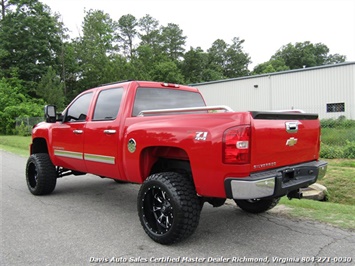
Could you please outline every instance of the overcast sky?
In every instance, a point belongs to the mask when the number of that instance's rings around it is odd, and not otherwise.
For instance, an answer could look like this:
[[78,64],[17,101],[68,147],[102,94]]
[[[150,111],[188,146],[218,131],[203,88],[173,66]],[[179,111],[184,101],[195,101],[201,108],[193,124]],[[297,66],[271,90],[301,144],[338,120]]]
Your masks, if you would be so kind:
[[215,40],[221,39],[230,44],[233,37],[238,37],[246,41],[243,45],[244,51],[250,55],[252,63],[250,70],[256,65],[269,60],[272,55],[282,46],[291,43],[309,41],[313,43],[322,43],[328,46],[331,54],[338,53],[346,56],[348,61],[355,61],[355,0],[39,0],[51,8],[52,12],[60,13],[65,25],[70,31],[72,37],[79,36],[84,16],[84,9],[102,10],[110,15],[113,20],[118,20],[121,16],[130,14],[139,19],[148,14],[159,21],[161,26],[165,26],[169,23],[178,24],[186,37],[186,51],[191,46],[195,48],[199,46],[206,52]]

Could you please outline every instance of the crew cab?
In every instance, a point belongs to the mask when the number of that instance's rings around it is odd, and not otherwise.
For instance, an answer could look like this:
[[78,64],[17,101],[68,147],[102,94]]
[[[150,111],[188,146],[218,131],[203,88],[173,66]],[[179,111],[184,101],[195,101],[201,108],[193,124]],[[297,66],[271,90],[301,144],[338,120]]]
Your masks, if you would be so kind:
[[183,240],[192,234],[198,226],[201,209],[205,201],[216,207],[223,205],[227,198],[233,199],[240,208],[247,212],[256,213],[264,212],[274,207],[282,196],[293,198],[301,198],[300,189],[314,183],[325,175],[327,166],[326,162],[319,160],[320,140],[320,126],[318,115],[295,111],[255,111],[235,112],[226,106],[206,106],[204,99],[197,88],[167,83],[142,81],[125,81],[105,85],[84,91],[74,99],[62,113],[57,114],[55,106],[45,106],[45,121],[33,127],[30,154],[26,167],[26,180],[30,192],[35,195],[50,194],[55,188],[58,178],[71,174],[80,175],[88,173],[122,182],[141,183],[137,201],[138,215],[143,228],[150,238],[162,244],[170,244]]

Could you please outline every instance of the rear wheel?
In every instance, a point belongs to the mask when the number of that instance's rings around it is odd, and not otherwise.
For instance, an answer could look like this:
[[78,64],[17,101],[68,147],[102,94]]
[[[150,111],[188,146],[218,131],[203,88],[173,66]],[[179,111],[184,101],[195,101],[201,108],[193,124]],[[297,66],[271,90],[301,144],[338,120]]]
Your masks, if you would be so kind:
[[272,198],[270,199],[261,199],[241,200],[234,200],[238,207],[239,207],[243,210],[250,213],[261,213],[271,209],[277,205],[280,199],[281,198]]
[[143,184],[139,192],[137,205],[139,218],[144,229],[150,238],[159,243],[164,244],[171,244],[182,240],[192,235],[199,223],[200,211],[200,201],[197,195],[192,181],[180,174],[173,172],[166,172],[164,173],[159,173],[149,176]]
[[48,154],[44,153],[40,153],[36,154],[32,154],[29,158],[26,165],[26,179],[28,188],[32,194],[37,195],[41,195],[50,194],[55,189],[57,177],[55,167],[52,163]]

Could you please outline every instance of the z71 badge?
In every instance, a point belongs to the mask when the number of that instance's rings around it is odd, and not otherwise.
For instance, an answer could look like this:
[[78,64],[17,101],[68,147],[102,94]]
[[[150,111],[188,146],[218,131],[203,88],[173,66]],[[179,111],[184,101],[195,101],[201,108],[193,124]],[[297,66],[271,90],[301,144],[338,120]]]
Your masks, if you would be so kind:
[[195,139],[195,140],[199,140],[197,141],[201,140],[205,141],[207,138],[208,132],[196,132]]

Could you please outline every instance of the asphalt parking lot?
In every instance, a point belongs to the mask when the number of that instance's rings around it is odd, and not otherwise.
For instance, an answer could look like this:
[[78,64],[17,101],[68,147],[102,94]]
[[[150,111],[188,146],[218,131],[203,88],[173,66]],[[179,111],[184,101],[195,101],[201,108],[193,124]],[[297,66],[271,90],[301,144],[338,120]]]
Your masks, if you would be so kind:
[[355,261],[355,232],[338,229],[321,223],[287,218],[274,212],[257,215],[246,214],[233,204],[227,204],[219,208],[214,208],[206,203],[203,209],[199,226],[193,236],[180,243],[169,246],[163,246],[152,241],[143,231],[137,214],[136,201],[139,185],[131,184],[118,184],[111,180],[91,175],[81,176],[70,176],[58,179],[56,190],[49,196],[34,196],[28,191],[25,180],[25,165],[27,159],[4,151],[0,151],[1,197],[1,248],[0,265],[95,265],[144,263],[165,265],[170,264],[180,265],[187,264],[213,264],[220,263],[234,265],[238,264],[249,265],[284,265],[295,261],[300,265],[339,265],[340,260],[349,260],[343,264],[354,265]]

